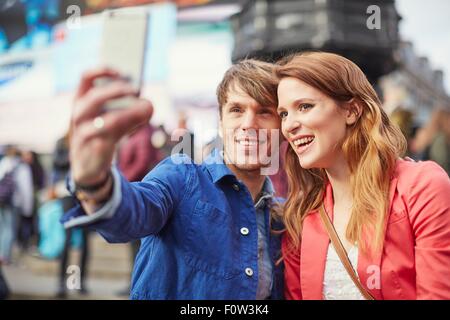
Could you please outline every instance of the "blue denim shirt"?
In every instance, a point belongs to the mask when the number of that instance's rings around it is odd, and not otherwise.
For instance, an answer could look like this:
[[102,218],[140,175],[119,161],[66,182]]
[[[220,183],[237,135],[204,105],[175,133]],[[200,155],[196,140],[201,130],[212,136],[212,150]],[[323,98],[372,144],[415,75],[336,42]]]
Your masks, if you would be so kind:
[[[280,258],[280,238],[268,230],[282,227],[269,221],[271,197],[270,180],[266,180],[261,196],[255,206],[249,192],[244,184],[237,180],[216,151],[200,165],[195,164],[185,155],[175,155],[164,160],[145,177],[142,182],[129,183],[115,171],[115,182],[112,200],[94,214],[87,216],[79,205],[61,219],[66,227],[88,225],[94,228],[109,242],[126,242],[141,238],[141,247],[136,259],[132,279],[131,299],[255,299],[269,291],[271,299],[281,299],[283,295],[283,265],[273,265]],[[271,281],[265,281],[269,276]]]
[[266,206],[273,200],[274,192],[272,184],[269,178],[266,177],[262,190],[254,206],[256,211],[256,216],[258,232],[258,266],[259,270],[258,275],[258,280],[257,299],[263,299],[270,296],[273,274],[272,260],[270,256],[269,247],[269,239],[266,231],[265,210]]

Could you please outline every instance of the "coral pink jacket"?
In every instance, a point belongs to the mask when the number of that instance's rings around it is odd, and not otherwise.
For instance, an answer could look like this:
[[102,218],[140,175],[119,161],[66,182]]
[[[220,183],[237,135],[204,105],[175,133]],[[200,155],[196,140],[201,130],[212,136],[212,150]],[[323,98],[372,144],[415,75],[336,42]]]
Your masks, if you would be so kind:
[[[416,162],[398,160],[390,186],[389,203],[389,215],[387,221],[386,234],[382,253],[369,256],[359,254],[357,270],[361,283],[377,299],[450,299],[450,180],[445,171],[432,161]],[[322,299],[325,264],[329,241],[328,236],[317,211],[305,217],[300,250],[289,253],[287,247],[289,240],[287,236],[284,237],[282,246],[285,257],[285,295],[287,299]],[[332,189],[330,183],[326,190],[324,206],[333,220],[333,208]]]

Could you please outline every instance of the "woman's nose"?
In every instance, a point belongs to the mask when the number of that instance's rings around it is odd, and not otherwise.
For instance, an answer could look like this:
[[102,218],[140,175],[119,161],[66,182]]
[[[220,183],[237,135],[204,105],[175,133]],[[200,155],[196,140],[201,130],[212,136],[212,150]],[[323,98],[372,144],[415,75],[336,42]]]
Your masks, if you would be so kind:
[[295,117],[287,115],[282,123],[283,131],[283,132],[288,133],[292,133],[296,131],[300,128],[300,122]]

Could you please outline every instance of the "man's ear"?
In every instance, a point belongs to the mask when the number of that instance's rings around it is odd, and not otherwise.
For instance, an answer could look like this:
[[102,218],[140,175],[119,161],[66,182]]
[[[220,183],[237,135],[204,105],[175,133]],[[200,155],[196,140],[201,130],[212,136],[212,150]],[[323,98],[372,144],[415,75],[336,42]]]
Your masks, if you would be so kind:
[[347,102],[345,106],[346,110],[345,112],[346,122],[347,125],[351,125],[355,124],[360,117],[362,113],[363,107],[362,102],[359,100],[354,98]]

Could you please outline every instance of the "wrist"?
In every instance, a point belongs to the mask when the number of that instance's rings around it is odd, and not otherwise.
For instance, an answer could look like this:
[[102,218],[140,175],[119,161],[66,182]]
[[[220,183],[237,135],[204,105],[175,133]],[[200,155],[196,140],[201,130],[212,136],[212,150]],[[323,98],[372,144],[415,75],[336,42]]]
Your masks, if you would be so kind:
[[75,191],[74,193],[77,199],[81,201],[83,204],[87,204],[91,206],[98,206],[106,202],[111,196],[113,188],[113,177],[110,170],[105,177],[97,183],[93,184],[80,184],[75,181]]
[[107,181],[108,177],[111,173],[111,169],[101,170],[94,173],[90,171],[89,173],[79,172],[80,170],[75,171],[75,169],[72,169],[70,174],[72,183],[74,188],[85,191],[90,192],[94,191],[104,185]]
[[78,182],[81,181],[74,178],[73,180],[75,188],[78,191],[82,191],[88,193],[94,193],[98,191],[104,187],[107,183],[111,175],[111,171],[107,171],[95,179],[91,179],[91,181],[89,182]]

